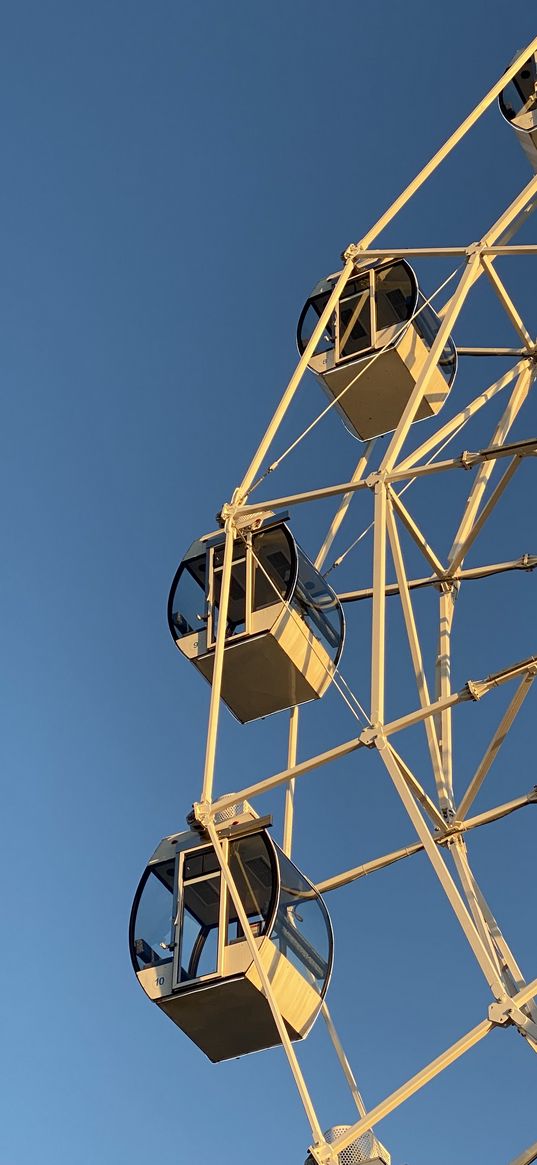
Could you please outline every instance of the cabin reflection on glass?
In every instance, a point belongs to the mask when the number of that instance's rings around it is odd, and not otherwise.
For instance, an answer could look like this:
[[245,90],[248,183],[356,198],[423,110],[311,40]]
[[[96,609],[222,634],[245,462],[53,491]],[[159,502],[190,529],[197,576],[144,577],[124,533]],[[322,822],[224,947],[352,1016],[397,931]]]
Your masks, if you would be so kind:
[[[331,682],[340,657],[344,636],[344,616],[336,595],[296,543],[282,516],[267,521],[258,529],[238,532],[234,547],[225,642],[221,697],[242,724],[321,697]],[[176,645],[208,681],[212,681],[225,542],[223,530],[192,543],[175,576],[168,601],[168,623]]]
[[501,112],[515,130],[519,141],[533,169],[537,171],[537,52],[524,63],[524,64],[502,91],[498,99]]
[[[281,1041],[247,941],[222,875],[214,848],[196,831],[166,837],[158,846],[140,882],[132,908],[129,935],[131,957],[137,977],[146,994],[215,1062],[273,1046]],[[246,801],[233,807],[233,817],[225,822],[215,818],[226,857],[278,1007],[292,1041],[305,1038],[319,1013],[330,977],[333,954],[333,937],[329,914],[317,891],[270,837],[266,827],[270,819],[258,819]]]
[[[366,440],[394,430],[400,421],[440,326],[439,318],[420,291],[414,271],[405,260],[390,260],[375,263],[349,280],[309,364],[353,436]],[[452,340],[448,338],[425,392],[415,419],[420,420],[435,415],[443,405],[454,379],[457,363],[456,350]],[[303,352],[324,309],[339,277],[339,272],[320,282],[307,301],[300,317],[297,332],[298,351]]]

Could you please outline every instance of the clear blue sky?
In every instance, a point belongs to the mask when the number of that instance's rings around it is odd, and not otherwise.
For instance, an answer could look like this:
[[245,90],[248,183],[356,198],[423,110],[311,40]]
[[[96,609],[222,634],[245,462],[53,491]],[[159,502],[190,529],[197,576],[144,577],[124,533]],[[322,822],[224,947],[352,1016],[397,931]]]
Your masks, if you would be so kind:
[[[530,6],[454,1],[450,5],[300,1],[271,3],[73,2],[22,0],[4,8],[0,49],[3,177],[0,188],[3,535],[4,775],[4,1077],[0,1159],[7,1165],[121,1165],[141,1161],[302,1165],[310,1135],[280,1050],[215,1067],[141,994],[128,961],[127,926],[131,900],[144,864],[161,836],[180,827],[199,791],[209,690],[173,647],[164,618],[167,592],[178,561],[193,538],[214,527],[214,515],[237,483],[295,361],[294,330],[305,295],[374,220],[536,31]],[[330,1005],[368,1103],[373,1104],[485,1015],[489,993],[429,869],[421,856],[331,897],[337,953]],[[497,1032],[377,1129],[397,1165],[502,1164],[536,1138],[536,1057],[514,1032]],[[362,755],[309,778],[299,787],[296,858],[314,881],[414,839],[376,758]],[[466,243],[481,235],[531,174],[508,129],[495,110],[385,237],[391,244]],[[478,874],[528,976],[537,975],[532,808],[473,836],[471,849]],[[535,577],[516,574],[477,588],[459,601],[455,687],[530,652]],[[242,728],[223,713],[216,790],[229,790],[283,767],[287,716]],[[332,417],[270,483],[278,493],[341,479],[353,470],[358,447]],[[530,466],[526,466],[469,564],[537,552]],[[533,785],[534,702],[528,701],[475,809],[519,796]],[[354,1114],[319,1026],[299,1051],[324,1125],[349,1121]],[[459,713],[456,732],[459,790],[463,789],[508,698],[505,692]],[[305,756],[356,733],[353,719],[332,692],[301,719],[300,754]],[[416,513],[445,550],[468,477],[412,495]],[[455,334],[460,343],[513,342],[510,329],[484,291]],[[368,611],[352,611],[342,672],[362,697],[367,689]],[[389,608],[393,677],[387,704],[397,714],[415,705],[397,617]],[[445,416],[506,367],[465,362]],[[324,404],[311,379],[282,433],[280,450]],[[506,278],[536,331],[533,270],[523,261]],[[330,510],[311,507],[294,524],[306,548],[314,555]],[[371,542],[341,568],[341,590],[370,579]],[[369,497],[355,506],[339,550],[369,522]],[[499,406],[453,449],[489,441]],[[424,597],[419,616],[432,649],[433,603]],[[435,263],[422,276],[429,292],[449,270]],[[514,432],[535,433],[535,408],[528,406]],[[262,802],[281,826],[281,797]],[[408,741],[410,761],[423,755],[418,737]]]

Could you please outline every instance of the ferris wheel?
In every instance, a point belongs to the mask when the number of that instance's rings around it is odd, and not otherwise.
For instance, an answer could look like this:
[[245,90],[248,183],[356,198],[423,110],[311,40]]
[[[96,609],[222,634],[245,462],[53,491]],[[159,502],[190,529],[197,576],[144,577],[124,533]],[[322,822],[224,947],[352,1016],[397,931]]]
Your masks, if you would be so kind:
[[[170,588],[168,626],[178,649],[211,686],[202,788],[187,821],[188,829],[163,838],[150,858],[135,895],[130,924],[130,952],[137,977],[145,993],[214,1063],[282,1045],[311,1130],[305,1165],[391,1165],[390,1153],[376,1131],[386,1117],[496,1029],[516,1028],[532,1052],[537,1052],[537,977],[527,981],[477,880],[468,856],[467,834],[537,802],[537,789],[476,815],[469,813],[537,676],[535,645],[485,676],[470,674],[461,687],[452,687],[456,599],[463,588],[494,576],[533,571],[537,558],[531,555],[464,566],[519,469],[537,453],[537,438],[511,434],[536,379],[537,344],[497,269],[497,259],[537,254],[537,246],[510,242],[537,204],[537,38],[523,50],[450,138],[360,242],[345,249],[342,268],[322,279],[308,296],[298,323],[299,362],[242,481],[219,513],[219,528],[197,538],[184,555]],[[393,865],[423,850],[490,990],[489,1010],[443,1052],[368,1111],[328,1005],[335,941],[325,897],[371,873]],[[477,242],[456,247],[376,248],[372,244],[494,102],[519,139],[535,175]],[[292,860],[296,781],[306,788],[310,773],[366,748],[376,753],[416,834],[416,842],[315,883]],[[214,798],[216,747],[222,703],[241,725],[287,711],[289,718],[287,753],[278,772]],[[360,452],[350,479],[280,497],[263,495],[280,464],[329,412],[335,413]],[[296,1049],[318,1020],[324,1022],[358,1115],[353,1124],[321,1124]],[[299,762],[296,755],[300,706],[321,699],[329,689],[336,690],[360,726],[352,737]],[[510,697],[469,782],[461,786],[452,726],[460,705],[476,704],[506,685]],[[457,345],[452,335],[481,281],[488,282],[514,334],[511,347]],[[424,529],[405,494],[460,476],[466,486],[448,514],[454,529],[447,554],[439,551],[438,529]],[[369,696],[358,695],[343,677],[346,612],[359,605],[370,612]],[[406,688],[397,717],[386,717],[386,687],[394,662],[386,632],[388,603],[398,603],[415,685],[410,704]],[[305,375],[312,372],[328,402],[276,460],[270,460],[272,446]],[[461,362],[474,357],[506,357],[507,371],[469,396],[447,421],[442,419]],[[316,553],[305,552],[292,530],[295,508],[331,499],[337,507]],[[372,577],[367,585],[337,592],[334,570],[369,530],[372,535]],[[372,499],[372,520],[330,566],[329,555],[358,495]],[[485,418],[490,404],[501,405],[487,443],[455,455],[446,448],[478,416]],[[278,789],[285,798],[283,836],[276,841],[269,818],[256,811],[257,798]],[[405,737],[423,730],[426,761],[418,770],[405,759]],[[435,597],[435,633],[423,633],[417,610],[423,594]],[[452,260],[456,267],[434,290],[426,281],[427,262]],[[537,1144],[517,1157],[511,1165],[528,1165],[537,1159]]]

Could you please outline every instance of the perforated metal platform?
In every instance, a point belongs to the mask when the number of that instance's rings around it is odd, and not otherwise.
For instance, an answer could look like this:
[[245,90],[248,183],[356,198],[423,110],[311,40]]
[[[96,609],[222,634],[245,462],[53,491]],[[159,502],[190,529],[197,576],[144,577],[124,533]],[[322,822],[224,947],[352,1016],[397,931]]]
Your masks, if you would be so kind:
[[[391,1165],[391,1154],[369,1130],[341,1152],[338,1156],[339,1165],[379,1165]],[[333,1127],[325,1132],[325,1138],[328,1143],[332,1143],[349,1129],[350,1125],[342,1125]],[[313,1158],[309,1154],[304,1165],[314,1165]]]

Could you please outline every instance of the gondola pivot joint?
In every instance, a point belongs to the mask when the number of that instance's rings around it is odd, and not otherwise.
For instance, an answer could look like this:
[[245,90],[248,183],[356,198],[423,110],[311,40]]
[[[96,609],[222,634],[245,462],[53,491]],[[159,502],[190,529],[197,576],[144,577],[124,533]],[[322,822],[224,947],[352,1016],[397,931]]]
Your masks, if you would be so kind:
[[346,262],[357,257],[362,253],[363,249],[359,244],[352,243],[342,252],[341,257],[342,261]]
[[200,829],[205,830],[211,819],[211,804],[208,800],[201,802],[194,802],[191,813],[188,817],[188,823],[195,829]]
[[337,1161],[339,1159],[333,1155],[330,1145],[325,1143],[323,1144],[318,1144],[310,1147],[309,1154],[312,1159],[320,1165],[332,1165],[332,1162]]
[[216,518],[220,526],[224,526],[228,521],[232,521],[235,515],[237,508],[237,504],[233,502],[225,502],[222,506],[219,512],[217,513]]

